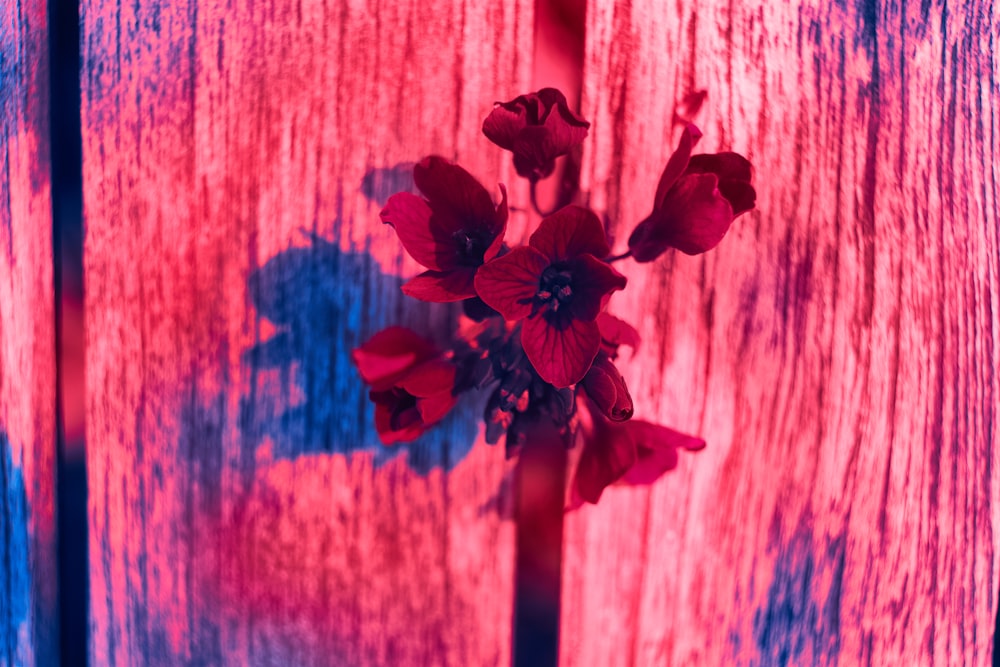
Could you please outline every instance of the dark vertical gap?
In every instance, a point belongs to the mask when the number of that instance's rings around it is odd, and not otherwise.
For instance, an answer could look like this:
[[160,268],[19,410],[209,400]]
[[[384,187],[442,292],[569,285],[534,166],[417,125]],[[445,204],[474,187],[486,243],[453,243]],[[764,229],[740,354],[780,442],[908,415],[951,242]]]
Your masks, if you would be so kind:
[[993,648],[993,656],[992,663],[993,667],[1000,667],[1000,588],[997,592],[996,605],[997,610],[995,622]]
[[60,663],[65,666],[87,665],[87,613],[88,579],[87,548],[87,504],[83,414],[83,269],[81,101],[80,84],[80,12],[76,0],[49,0],[50,106],[54,270],[57,388],[57,440],[58,444],[56,493],[60,643]]
[[558,662],[564,493],[565,471],[567,456],[565,445],[553,426],[536,428],[531,435],[531,439],[521,451],[517,467],[517,481],[515,486],[517,526],[516,530],[517,548],[516,564],[513,667],[555,667]]
[[[534,18],[533,91],[545,87],[554,87],[563,92],[571,106],[579,111],[582,93],[585,52],[586,0],[536,0]],[[553,211],[572,202],[578,191],[583,147],[579,146],[566,157],[558,160],[554,175],[537,183],[538,200],[543,211]]]
[[[539,425],[533,430],[529,443],[521,451],[517,468],[515,490],[516,514],[516,557],[513,632],[513,667],[554,667],[558,666],[563,535],[567,453],[562,439],[551,426]],[[548,86],[560,89],[574,108],[580,109],[583,79],[586,0],[535,0],[533,90]],[[557,208],[571,202],[578,190],[581,155],[580,151],[560,160],[555,175],[539,183],[543,209]]]

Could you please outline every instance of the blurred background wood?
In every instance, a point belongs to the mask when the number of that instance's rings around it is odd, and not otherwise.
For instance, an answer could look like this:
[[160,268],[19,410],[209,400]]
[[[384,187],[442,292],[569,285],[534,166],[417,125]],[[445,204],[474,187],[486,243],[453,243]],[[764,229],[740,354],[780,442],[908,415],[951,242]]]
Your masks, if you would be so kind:
[[701,257],[674,255],[651,265],[626,265],[631,288],[612,300],[610,310],[639,324],[645,344],[626,368],[640,418],[654,418],[707,439],[708,446],[650,488],[611,488],[596,507],[587,507],[566,519],[561,665],[989,665],[1000,568],[1000,485],[999,466],[1000,263],[997,214],[1000,173],[998,18],[993,3],[773,2],[747,7],[726,2],[590,1],[583,114],[594,123],[584,159],[583,188],[613,222],[620,252],[633,225],[649,213],[658,176],[680,133],[671,121],[677,100],[701,88],[709,95],[697,122],[706,134],[696,153],[731,149],[749,156],[756,168],[757,210],[737,220],[721,247]]
[[[987,664],[991,655],[1000,563],[998,461],[1000,310],[997,18],[992,4],[777,2],[745,9],[726,3],[589,0],[582,112],[593,122],[581,179],[592,206],[610,216],[620,251],[632,226],[650,211],[656,180],[677,139],[674,107],[686,94],[705,88],[700,151],[737,150],[757,166],[758,209],[739,219],[720,248],[698,258],[671,256],[649,266],[624,265],[633,285],[610,308],[639,326],[646,342],[625,370],[641,417],[704,436],[710,445],[650,488],[610,488],[600,504],[568,515],[564,556],[561,662],[565,665],[761,664]],[[84,126],[92,650],[94,664],[494,665],[510,663],[513,543],[504,452],[478,442],[476,401],[469,401],[433,435],[397,454],[378,445],[364,391],[348,360],[348,351],[387,323],[403,323],[429,334],[456,309],[403,304],[397,286],[417,270],[377,215],[388,194],[409,187],[407,163],[433,152],[458,159],[489,187],[510,183],[512,203],[528,201],[506,158],[478,130],[494,99],[508,99],[532,87],[532,2],[484,4],[464,1],[235,4],[91,1],[83,5]],[[44,236],[19,236],[10,212],[2,307],[12,309],[14,286],[31,283],[33,310],[3,315],[3,410],[9,441],[11,479],[43,479],[46,432],[24,402],[45,398],[47,372],[44,330],[46,273],[23,258],[49,257]],[[41,133],[7,129],[9,210],[30,211],[39,194],[27,165]],[[5,128],[22,128],[17,97],[4,87]],[[51,507],[51,487],[24,482],[40,500],[23,507]],[[516,213],[509,238],[524,239],[524,219]],[[17,389],[28,371],[40,378],[28,393]]]
[[48,100],[47,14],[45,1],[27,0],[0,5],[0,124],[4,163],[0,173],[0,665],[57,665],[59,659],[54,494],[56,442],[56,376]]
[[501,665],[510,663],[513,547],[503,448],[488,448],[479,437],[475,400],[465,403],[421,444],[385,449],[378,442],[366,392],[349,360],[349,351],[383,326],[399,323],[432,335],[456,308],[403,303],[398,285],[418,269],[377,215],[389,194],[409,187],[410,163],[434,152],[459,161],[495,193],[497,181],[513,181],[513,171],[479,133],[493,102],[525,90],[531,74],[532,6],[527,0],[488,4],[460,0],[237,3],[91,0],[83,5],[83,115],[87,361],[87,436],[90,509],[92,663],[102,665]]

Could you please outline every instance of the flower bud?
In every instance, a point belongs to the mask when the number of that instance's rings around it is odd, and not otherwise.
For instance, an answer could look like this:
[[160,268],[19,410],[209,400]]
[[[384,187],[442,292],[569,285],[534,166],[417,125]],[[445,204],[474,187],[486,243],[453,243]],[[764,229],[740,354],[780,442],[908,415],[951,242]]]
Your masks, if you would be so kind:
[[751,163],[743,156],[730,152],[712,154],[690,155],[701,134],[697,127],[689,123],[685,129],[678,148],[669,159],[658,184],[652,213],[635,227],[628,241],[633,258],[639,263],[653,261],[670,247],[690,255],[700,254],[714,248],[726,234],[735,217],[754,208],[756,194],[752,184]]
[[613,421],[624,421],[630,419],[633,413],[633,404],[623,377],[606,354],[602,352],[597,355],[592,366],[582,382],[583,387],[592,401],[604,415]]
[[485,135],[500,147],[513,152],[515,168],[518,174],[533,181],[537,181],[548,176],[553,172],[556,158],[568,152],[585,139],[590,124],[569,109],[565,96],[554,88],[543,88],[537,92],[520,96],[509,102],[498,104],[485,120],[482,128]]

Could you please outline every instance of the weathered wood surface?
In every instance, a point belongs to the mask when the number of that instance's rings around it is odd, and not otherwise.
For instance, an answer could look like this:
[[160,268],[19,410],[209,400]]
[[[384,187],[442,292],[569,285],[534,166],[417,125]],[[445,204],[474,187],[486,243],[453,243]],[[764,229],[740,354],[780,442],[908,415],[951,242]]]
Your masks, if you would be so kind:
[[387,451],[378,443],[366,392],[349,360],[349,351],[384,325],[405,323],[427,334],[456,309],[403,303],[398,285],[418,270],[377,215],[388,194],[408,186],[398,165],[434,152],[460,161],[494,191],[498,180],[513,181],[501,154],[480,136],[480,124],[494,101],[523,90],[531,72],[531,3],[470,3],[461,0],[234,3],[94,0],[83,5],[85,250],[87,339],[87,438],[90,491],[92,662],[101,665],[503,665],[510,661],[513,535],[502,482],[508,470],[503,451],[481,442],[470,402],[418,444]]
[[675,102],[693,89],[709,90],[698,124],[706,132],[698,153],[727,149],[748,154],[756,167],[757,210],[740,219],[718,249],[698,258],[677,255],[652,266],[625,266],[633,285],[612,300],[611,311],[637,318],[646,342],[625,372],[643,415],[706,437],[708,449],[682,458],[680,468],[650,488],[611,488],[599,503],[567,518],[564,568],[561,665],[987,665],[990,661],[1000,567],[1000,387],[1000,264],[997,209],[1000,172],[999,10],[992,3],[771,1],[762,5],[593,0],[588,5],[588,50],[583,112],[594,124],[586,149],[583,187],[615,223],[620,250],[631,227],[649,212],[658,175],[678,136],[670,124]]
[[54,499],[56,436],[56,370],[52,257],[48,101],[47,12],[44,0],[0,4],[0,149],[4,153],[0,175],[0,665],[57,665],[59,655],[56,598],[56,553]]

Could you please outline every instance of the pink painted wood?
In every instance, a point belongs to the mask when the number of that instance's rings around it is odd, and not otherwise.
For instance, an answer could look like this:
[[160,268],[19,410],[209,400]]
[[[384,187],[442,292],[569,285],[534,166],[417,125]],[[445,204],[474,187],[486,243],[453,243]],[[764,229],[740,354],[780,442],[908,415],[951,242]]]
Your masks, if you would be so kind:
[[509,468],[502,450],[483,444],[469,403],[420,445],[387,450],[378,445],[366,392],[349,361],[349,351],[381,327],[397,322],[429,333],[457,312],[453,307],[422,307],[402,302],[399,278],[418,271],[377,214],[389,193],[408,187],[401,164],[434,152],[460,161],[496,193],[497,180],[513,181],[513,172],[480,135],[480,124],[493,103],[523,91],[531,74],[532,3],[477,3],[460,0],[234,3],[94,0],[83,5],[85,246],[87,341],[87,426],[90,506],[92,661],[101,665],[496,665],[510,662],[513,538],[502,481]]
[[583,112],[594,124],[586,150],[583,187],[614,222],[620,252],[630,228],[650,211],[657,177],[679,134],[671,123],[676,101],[692,90],[708,89],[707,103],[696,121],[705,132],[700,151],[734,150],[749,155],[756,168],[757,210],[738,220],[719,248],[697,259],[675,254],[653,265],[626,266],[631,288],[611,301],[611,309],[638,324],[646,342],[626,369],[640,417],[651,417],[706,438],[707,450],[683,457],[679,469],[649,488],[611,488],[597,507],[587,507],[567,518],[563,590],[561,665],[989,665],[1000,572],[1000,375],[1000,271],[998,205],[1000,186],[1000,68],[995,52],[1000,24],[993,4],[780,1],[750,6],[717,1],[691,3],[590,0]]
[[58,660],[58,614],[56,604],[56,548],[54,498],[56,438],[55,296],[53,290],[48,102],[47,12],[44,0],[0,4],[0,139],[4,160],[0,175],[0,665],[56,665]]

